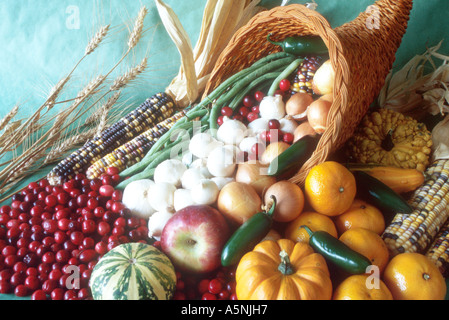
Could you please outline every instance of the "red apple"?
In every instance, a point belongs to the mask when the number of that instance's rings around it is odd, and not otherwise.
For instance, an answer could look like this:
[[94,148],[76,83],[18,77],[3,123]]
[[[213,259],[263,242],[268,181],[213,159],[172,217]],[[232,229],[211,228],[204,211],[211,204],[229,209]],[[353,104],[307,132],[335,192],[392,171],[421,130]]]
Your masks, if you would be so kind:
[[176,212],[167,222],[162,231],[160,242],[162,251],[167,255],[178,270],[193,273],[206,273],[214,270],[221,265],[221,252],[230,235],[230,229],[225,219],[221,213],[213,207],[205,205],[190,206]]

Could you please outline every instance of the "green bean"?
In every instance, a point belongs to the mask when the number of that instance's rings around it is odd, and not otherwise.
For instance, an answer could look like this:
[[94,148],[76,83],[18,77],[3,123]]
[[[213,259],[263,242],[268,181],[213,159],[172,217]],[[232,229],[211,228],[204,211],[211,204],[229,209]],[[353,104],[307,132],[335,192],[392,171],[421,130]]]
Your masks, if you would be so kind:
[[284,66],[289,63],[296,58],[289,57],[277,60],[273,62],[266,64],[262,65],[258,68],[244,77],[240,80],[236,82],[232,88],[218,99],[213,107],[211,111],[210,120],[210,128],[215,131],[218,127],[217,121],[221,109],[224,105],[223,102],[228,102],[246,86],[254,80],[273,70],[278,68]]
[[305,59],[301,58],[293,61],[275,80],[270,88],[268,92],[268,96],[274,96],[274,95],[277,89],[278,90],[280,82],[284,79],[288,78],[301,64],[304,60]]

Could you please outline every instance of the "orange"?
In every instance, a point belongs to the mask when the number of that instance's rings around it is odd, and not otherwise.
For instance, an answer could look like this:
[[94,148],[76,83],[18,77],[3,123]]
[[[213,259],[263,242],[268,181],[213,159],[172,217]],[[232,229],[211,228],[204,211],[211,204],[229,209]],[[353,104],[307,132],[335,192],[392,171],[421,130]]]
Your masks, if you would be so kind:
[[284,235],[286,238],[291,240],[295,242],[302,242],[309,243],[309,235],[305,229],[300,227],[304,225],[308,226],[312,231],[325,231],[329,233],[336,238],[338,237],[337,230],[332,219],[327,216],[321,214],[316,212],[309,211],[305,211],[300,214],[297,218],[289,223],[286,227]]
[[385,220],[383,215],[381,211],[375,207],[359,199],[355,199],[353,203],[349,209],[342,214],[334,218],[334,222],[340,235],[351,228],[359,227],[371,230],[380,235],[384,232],[385,228]]
[[349,247],[363,255],[371,261],[371,264],[376,266],[379,268],[379,272],[382,273],[388,263],[389,259],[389,252],[387,247],[381,236],[374,232],[370,230],[362,228],[351,228],[342,234],[339,239]]
[[438,268],[424,255],[417,253],[401,253],[391,259],[384,272],[383,280],[392,293],[395,300],[444,300],[446,293],[446,286],[444,278]]
[[304,189],[305,188],[306,199],[313,209],[319,213],[331,216],[337,216],[349,209],[353,202],[356,194],[356,182],[352,173],[340,163],[332,161],[326,161],[312,168],[306,177]]
[[333,296],[333,300],[393,300],[392,294],[384,282],[380,279],[372,279],[370,275],[352,275],[347,278],[340,283],[334,291]]

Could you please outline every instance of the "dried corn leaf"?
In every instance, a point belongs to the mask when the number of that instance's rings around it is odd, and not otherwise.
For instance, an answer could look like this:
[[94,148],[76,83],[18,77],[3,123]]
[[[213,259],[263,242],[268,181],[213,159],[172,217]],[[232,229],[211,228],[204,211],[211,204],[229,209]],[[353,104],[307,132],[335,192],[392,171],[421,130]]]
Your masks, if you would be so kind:
[[[155,0],[157,9],[165,28],[176,46],[181,56],[181,73],[177,80],[181,83],[185,85],[185,94],[187,101],[192,102],[196,99],[198,92],[197,79],[195,71],[193,52],[191,42],[187,33],[183,27],[179,19],[176,15],[171,7],[159,0]],[[182,87],[177,86],[173,86],[171,91],[177,98],[182,92]]]
[[[449,57],[438,53],[442,43],[439,43],[437,46],[430,48],[422,55],[418,55],[413,58],[400,70],[395,73],[391,72],[386,79],[386,83],[379,96],[378,102],[381,107],[391,109],[413,117],[418,119],[428,113],[435,115],[439,113],[443,114],[449,112]],[[425,69],[429,64],[432,68],[432,72],[425,74]],[[439,67],[432,58],[435,58],[443,61]]]
[[[172,81],[167,90],[174,98],[178,105],[186,107],[197,99],[205,87],[215,64],[219,56],[237,29],[247,23],[254,15],[262,10],[258,5],[261,0],[209,0],[206,4],[203,15],[201,30],[197,43],[192,52],[188,52],[187,45],[185,45],[183,50],[180,49],[180,43],[175,42],[181,54],[181,58],[182,65],[179,73]],[[177,21],[172,10],[169,12],[160,11],[161,14],[171,14],[172,22],[167,21],[164,25],[174,32],[172,38],[181,37],[175,33],[178,32],[185,38],[185,32],[181,25],[172,23]],[[166,7],[161,0],[155,0],[162,8]],[[195,77],[191,74],[192,70],[192,55],[193,57],[193,68],[195,73]],[[183,40],[187,43],[187,39]]]

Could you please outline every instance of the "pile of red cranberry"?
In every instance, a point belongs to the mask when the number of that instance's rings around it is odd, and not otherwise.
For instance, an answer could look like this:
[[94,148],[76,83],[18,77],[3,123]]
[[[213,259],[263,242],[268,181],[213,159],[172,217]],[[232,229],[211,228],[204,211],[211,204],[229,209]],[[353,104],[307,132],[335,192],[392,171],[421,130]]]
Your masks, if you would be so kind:
[[0,294],[14,294],[19,297],[30,297],[35,300],[49,299],[56,300],[91,299],[88,282],[93,268],[102,256],[117,245],[128,242],[149,242],[147,220],[133,217],[121,202],[122,192],[113,187],[120,181],[116,168],[110,168],[100,179],[88,180],[83,174],[79,174],[73,179],[60,186],[51,186],[46,179],[31,183],[22,191],[12,196],[11,204],[0,207]]

